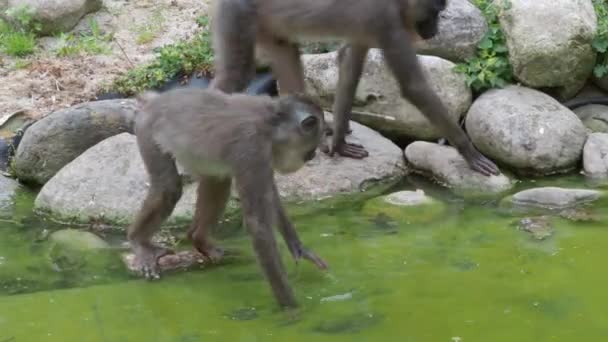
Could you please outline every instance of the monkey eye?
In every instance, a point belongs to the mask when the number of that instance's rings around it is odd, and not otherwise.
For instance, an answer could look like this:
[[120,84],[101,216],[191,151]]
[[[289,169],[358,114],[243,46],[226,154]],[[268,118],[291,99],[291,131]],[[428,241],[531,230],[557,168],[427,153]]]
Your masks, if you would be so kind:
[[310,132],[316,129],[318,125],[318,120],[315,116],[310,116],[305,119],[301,121],[300,125],[305,132]]

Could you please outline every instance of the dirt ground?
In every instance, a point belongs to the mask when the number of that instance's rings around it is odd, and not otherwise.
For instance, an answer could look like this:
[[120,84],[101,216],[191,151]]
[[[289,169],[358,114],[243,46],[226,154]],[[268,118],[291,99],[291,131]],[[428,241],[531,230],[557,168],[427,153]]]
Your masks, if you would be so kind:
[[96,94],[116,77],[136,65],[144,63],[152,58],[154,48],[189,38],[200,29],[196,22],[196,18],[208,12],[209,0],[104,0],[104,7],[101,11],[87,15],[73,31],[76,33],[90,30],[90,19],[95,19],[103,33],[114,33],[114,40],[107,43],[111,52],[107,54],[93,55],[82,54],[70,57],[58,57],[55,51],[60,40],[56,37],[45,37],[40,39],[37,53],[26,58],[14,58],[0,54],[0,122],[13,113],[23,111],[33,118],[39,118],[59,109],[69,107],[75,104],[95,99]]

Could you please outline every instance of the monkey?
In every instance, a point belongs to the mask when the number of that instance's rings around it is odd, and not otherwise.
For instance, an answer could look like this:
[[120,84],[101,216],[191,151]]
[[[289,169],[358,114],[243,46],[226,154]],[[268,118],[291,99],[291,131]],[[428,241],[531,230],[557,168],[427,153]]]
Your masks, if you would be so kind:
[[327,263],[302,244],[282,205],[274,178],[274,171],[281,173],[295,172],[314,157],[325,125],[322,109],[309,97],[303,94],[289,94],[275,98],[242,94],[228,94],[212,89],[181,88],[162,93],[147,92],[138,96],[140,114],[136,115],[134,130],[139,150],[149,176],[150,186],[139,212],[126,233],[134,254],[137,271],[149,280],[160,278],[158,258],[172,252],[151,242],[152,236],[173,211],[182,194],[182,184],[176,165],[180,164],[187,173],[199,179],[194,217],[188,233],[195,249],[207,259],[213,261],[221,257],[225,251],[209,242],[209,232],[223,214],[234,178],[239,195],[244,223],[252,239],[254,251],[276,299],[283,308],[297,306],[278,251],[272,228],[275,223],[295,261],[306,258],[321,269],[327,269]]
[[255,70],[255,51],[256,45],[267,52],[272,71],[278,81],[281,93],[303,93],[305,89],[303,71],[297,38],[338,40],[346,43],[339,55],[338,83],[333,107],[334,119],[334,132],[331,145],[326,152],[331,156],[336,154],[353,158],[364,158],[369,155],[363,146],[349,143],[345,140],[355,93],[369,48],[380,48],[388,66],[399,85],[401,96],[417,107],[441,133],[461,153],[472,169],[487,176],[499,174],[497,166],[478,151],[459,125],[449,119],[446,108],[428,83],[419,64],[414,45],[414,40],[431,38],[437,33],[440,13],[447,7],[447,0],[357,0],[353,1],[325,0],[306,1],[296,0],[218,0],[214,3],[212,26],[215,77],[209,86],[229,93],[243,91]]

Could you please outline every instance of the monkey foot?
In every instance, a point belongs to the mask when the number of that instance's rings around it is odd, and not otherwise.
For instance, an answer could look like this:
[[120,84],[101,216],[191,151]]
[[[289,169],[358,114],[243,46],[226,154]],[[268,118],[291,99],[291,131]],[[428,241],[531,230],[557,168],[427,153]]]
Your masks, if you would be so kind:
[[319,268],[323,270],[327,269],[328,267],[327,263],[313,252],[307,249],[300,244],[288,246],[297,264],[300,259],[305,259],[313,263]]
[[476,171],[486,176],[495,175],[499,175],[500,171],[496,165],[486,157],[474,148],[470,149],[472,150],[462,153],[463,156],[470,166],[472,170]]
[[336,153],[341,156],[349,158],[358,159],[362,159],[368,157],[369,155],[368,151],[362,145],[353,143],[344,142],[333,148],[330,148],[327,144],[323,144],[320,148],[323,153],[328,154],[331,158]]
[[220,261],[223,257],[225,253],[222,248],[216,247],[211,244],[207,243],[202,244],[195,242],[193,244],[196,251],[202,255],[204,259],[209,261],[213,263]]
[[173,254],[173,251],[159,246],[151,245],[140,245],[132,247],[135,253],[134,266],[135,270],[147,279],[160,279],[160,267],[158,261],[158,259],[168,254]]

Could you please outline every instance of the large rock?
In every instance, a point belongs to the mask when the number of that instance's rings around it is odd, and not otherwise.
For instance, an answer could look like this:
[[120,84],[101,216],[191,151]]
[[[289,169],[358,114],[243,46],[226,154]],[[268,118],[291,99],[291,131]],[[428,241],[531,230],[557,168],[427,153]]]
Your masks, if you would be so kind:
[[134,117],[136,113],[136,104],[134,100],[115,100],[98,101],[81,104],[67,109],[54,112],[29,127],[19,145],[15,157],[15,171],[20,180],[31,183],[44,184],[62,168],[90,147],[107,138],[120,133],[132,131]]
[[4,13],[7,9],[14,8],[18,8],[26,5],[31,12],[32,18],[41,24],[41,34],[48,35],[68,31],[75,27],[84,15],[101,9],[103,2],[102,0],[0,0],[0,13]]
[[440,15],[439,29],[437,35],[431,39],[418,42],[417,47],[419,53],[432,55],[444,58],[456,62],[464,60],[475,55],[478,45],[485,35],[488,30],[488,25],[481,11],[467,0],[449,0],[447,7]]
[[457,194],[468,197],[484,195],[498,194],[509,190],[513,185],[509,178],[501,174],[497,176],[485,176],[472,170],[464,159],[455,148],[427,142],[418,141],[408,145],[405,151],[406,160],[411,164],[413,171],[429,177],[441,184],[451,189]]
[[575,168],[581,156],[587,133],[584,125],[575,114],[547,95],[532,89],[516,86],[510,86],[505,88],[488,91],[478,98],[471,107],[466,119],[466,129],[472,140],[481,152],[522,174],[543,175],[566,171]]
[[584,147],[583,156],[583,163],[585,174],[590,177],[595,178],[608,178],[608,134],[604,133],[594,133],[589,135]]
[[575,206],[592,202],[602,198],[602,193],[594,190],[580,189],[570,189],[555,187],[543,187],[525,190],[517,193],[503,200],[503,205],[512,205],[518,207],[530,207],[544,209],[558,210],[575,207]]
[[15,194],[20,185],[18,182],[10,178],[0,175],[0,214],[5,210],[11,207],[13,203]]
[[[136,212],[140,207],[148,187],[148,178],[133,135],[125,133],[105,140],[91,148],[65,167],[42,188],[35,202],[35,207],[40,210],[49,211],[55,216],[62,220],[73,219],[84,222],[93,217],[104,222],[125,225],[132,221]],[[280,193],[286,200],[307,200],[318,199],[341,193],[359,192],[371,181],[401,176],[404,172],[402,151],[390,141],[371,130],[355,123],[351,123],[354,137],[349,135],[349,140],[364,144],[370,152],[370,156],[362,160],[343,158],[330,158],[321,153],[295,174],[276,176]],[[169,221],[183,220],[191,218],[195,201],[196,183],[186,186],[184,193]]]
[[573,110],[577,116],[581,119],[583,123],[591,132],[604,133],[608,133],[608,106],[596,104],[590,104],[577,108]]
[[[356,92],[354,110],[358,112],[353,114],[353,119],[384,133],[424,140],[436,139],[441,137],[436,128],[410,103],[402,98],[396,81],[385,64],[381,51],[377,49],[371,49],[368,55],[363,74]],[[472,99],[471,91],[466,85],[465,76],[453,71],[454,63],[435,56],[419,56],[419,60],[432,87],[438,94],[448,109],[450,119],[457,122],[470,106]],[[304,55],[302,59],[304,64],[306,79],[306,84],[309,91],[324,100],[324,107],[331,109],[338,78],[338,73],[336,61],[337,52],[316,55]]]
[[595,61],[596,55],[591,45],[597,26],[596,16],[591,0],[511,0],[507,2],[496,1],[498,5],[509,3],[511,9],[503,9],[500,13],[500,25],[505,33],[509,50],[509,57],[516,78],[526,85],[536,88],[558,88],[562,97],[571,97],[581,89],[591,74]]

